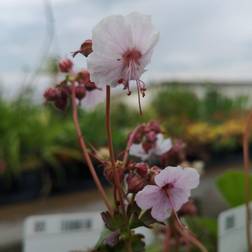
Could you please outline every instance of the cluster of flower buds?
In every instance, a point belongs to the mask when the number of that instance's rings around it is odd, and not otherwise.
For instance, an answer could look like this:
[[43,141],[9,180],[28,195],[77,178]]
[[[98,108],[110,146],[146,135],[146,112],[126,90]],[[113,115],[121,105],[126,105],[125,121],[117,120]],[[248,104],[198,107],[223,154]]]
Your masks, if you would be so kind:
[[88,71],[84,69],[76,73],[73,70],[73,62],[69,59],[63,59],[59,61],[58,67],[61,72],[66,74],[65,79],[54,87],[49,87],[44,93],[44,97],[47,102],[52,102],[56,108],[64,111],[68,104],[68,100],[70,99],[72,92],[72,84],[74,81],[75,85],[75,94],[76,98],[80,101],[85,97],[87,93],[92,91],[98,89],[95,83],[90,80],[90,75]]
[[133,143],[130,149],[130,155],[134,156],[139,157],[143,160],[148,160],[151,156],[155,155],[156,156],[160,156],[168,152],[171,148],[172,144],[170,139],[164,139],[159,123],[153,121],[146,124],[140,126],[137,131],[133,133]]
[[161,132],[160,124],[159,123],[155,121],[151,121],[146,124],[141,125],[135,133],[133,137],[133,142],[136,143],[145,142],[143,141],[149,142],[147,141],[152,142],[156,140],[156,135]]
[[128,169],[129,170],[126,181],[127,183],[128,192],[131,193],[136,193],[141,190],[143,189],[143,188],[147,183],[148,178],[149,168],[148,164],[142,162],[140,163],[133,163],[129,164]]
[[65,110],[67,106],[68,100],[68,98],[70,94],[70,88],[67,86],[63,84],[59,85],[55,86],[57,87],[51,87],[46,90],[44,94],[44,97],[47,102],[52,102],[56,108],[60,109],[61,110]]

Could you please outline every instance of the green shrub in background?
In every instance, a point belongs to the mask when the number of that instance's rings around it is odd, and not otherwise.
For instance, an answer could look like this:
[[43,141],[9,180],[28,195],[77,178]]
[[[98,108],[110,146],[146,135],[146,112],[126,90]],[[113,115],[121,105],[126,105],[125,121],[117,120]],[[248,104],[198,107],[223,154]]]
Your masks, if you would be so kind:
[[172,115],[177,118],[181,120],[190,121],[201,121],[210,123],[218,121],[219,122],[226,120],[229,117],[235,114],[243,112],[247,109],[248,105],[248,96],[238,96],[234,98],[227,97],[222,94],[216,89],[212,87],[206,86],[204,94],[202,98],[198,97],[195,92],[188,88],[179,86],[171,85],[166,86],[168,87],[163,87],[154,97],[151,105],[154,109],[157,116],[165,120],[169,120]]
[[[245,200],[244,189],[244,173],[241,171],[233,171],[231,170],[226,172],[222,175],[217,178],[216,183],[218,189],[226,201],[230,206],[231,207],[235,207],[244,204]],[[250,176],[250,184],[252,184],[252,176]],[[252,194],[252,188],[250,194],[251,196]]]
[[225,96],[219,92],[218,91],[218,90],[214,88],[208,87],[202,100],[201,101],[199,111],[200,109],[200,119],[207,122],[212,123],[225,120],[225,118],[229,117],[246,109],[248,104],[248,97],[243,96],[239,96],[234,98],[232,98]]
[[199,117],[199,111],[200,101],[196,94],[188,89],[180,87],[176,87],[173,85],[161,89],[158,93],[154,98],[152,102],[152,105],[155,111],[157,116],[163,119],[169,118],[172,114],[175,117],[182,119],[197,120]]

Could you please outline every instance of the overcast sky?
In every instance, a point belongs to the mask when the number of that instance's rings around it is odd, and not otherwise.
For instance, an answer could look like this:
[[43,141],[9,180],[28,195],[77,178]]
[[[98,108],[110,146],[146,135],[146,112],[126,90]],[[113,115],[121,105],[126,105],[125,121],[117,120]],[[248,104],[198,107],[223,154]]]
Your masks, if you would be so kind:
[[[83,40],[90,37],[92,28],[97,22],[105,16],[113,14],[127,14],[133,10],[152,15],[153,22],[160,32],[160,40],[154,54],[153,59],[145,78],[152,79],[169,77],[174,78],[194,78],[227,79],[252,79],[252,0],[127,0],[123,1],[115,0],[51,0],[55,19],[56,37],[54,41],[51,53],[63,56],[69,55],[69,53],[78,48]],[[0,0],[0,53],[1,57],[0,66],[0,75],[5,77],[14,78],[25,69],[32,69],[38,62],[46,31],[46,21],[43,0]],[[79,57],[77,61],[85,64],[85,60]]]

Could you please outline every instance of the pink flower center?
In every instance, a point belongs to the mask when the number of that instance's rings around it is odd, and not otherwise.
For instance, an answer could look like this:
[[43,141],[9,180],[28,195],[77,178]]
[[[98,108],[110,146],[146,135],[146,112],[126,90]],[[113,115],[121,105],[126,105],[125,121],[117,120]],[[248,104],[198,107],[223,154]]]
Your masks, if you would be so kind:
[[164,186],[162,188],[169,198],[170,194],[171,189],[175,188],[173,187],[175,186],[171,183],[169,183]]
[[135,63],[139,65],[139,60],[142,56],[141,52],[139,51],[135,48],[131,49],[130,49],[126,51],[123,55],[123,59],[125,67],[126,66],[130,66],[131,63]]
[[[123,84],[125,89],[128,89],[128,95],[132,94],[131,93],[129,85],[129,81],[131,80],[135,80],[136,82],[137,89],[138,95],[138,99],[140,114],[142,114],[142,112],[140,100],[140,93],[144,98],[145,94],[145,89],[146,91],[145,85],[139,78],[140,60],[142,56],[141,52],[137,49],[135,48],[131,48],[133,49],[128,49],[122,56],[123,63],[123,67],[124,71],[126,71],[127,78],[123,80],[123,79],[117,80],[118,84],[122,83]],[[122,59],[118,59],[119,62]]]

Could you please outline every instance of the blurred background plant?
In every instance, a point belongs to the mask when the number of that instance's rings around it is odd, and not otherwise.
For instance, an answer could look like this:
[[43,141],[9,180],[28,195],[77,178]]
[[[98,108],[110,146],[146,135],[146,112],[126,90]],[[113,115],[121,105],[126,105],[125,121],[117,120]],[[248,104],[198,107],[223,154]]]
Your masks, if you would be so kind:
[[[137,110],[128,106],[126,102],[114,100],[112,108],[112,124],[114,129],[113,134],[115,148],[119,151],[123,149],[128,132],[138,123],[145,122],[155,118],[160,121],[164,129],[172,137],[184,140],[191,147],[187,150],[192,160],[202,159],[205,161],[216,158],[224,153],[241,152],[241,139],[248,102],[248,98],[243,96],[232,98],[223,95],[215,89],[206,87],[202,98],[189,88],[180,87],[178,82],[170,85],[162,86],[154,96],[151,102],[145,107],[143,116],[139,117]],[[39,171],[47,175],[40,181],[42,192],[50,193],[56,185],[67,182],[66,169],[71,170],[80,162],[80,155],[77,145],[73,126],[70,115],[67,110],[64,114],[56,112],[50,105],[42,106],[33,102],[31,90],[19,94],[14,100],[8,101],[0,96],[0,111],[1,115],[0,132],[1,136],[0,143],[1,174],[3,191],[12,189],[16,180],[28,173]],[[101,148],[106,145],[106,141],[104,125],[104,107],[101,103],[97,108],[89,111],[81,110],[80,121],[84,133],[87,137],[87,141],[97,149]],[[68,168],[62,168],[69,162]]]

